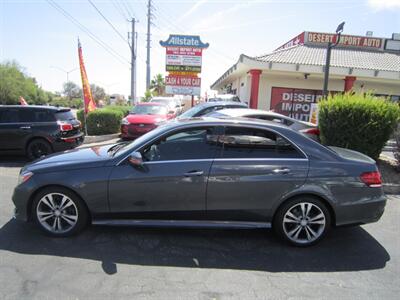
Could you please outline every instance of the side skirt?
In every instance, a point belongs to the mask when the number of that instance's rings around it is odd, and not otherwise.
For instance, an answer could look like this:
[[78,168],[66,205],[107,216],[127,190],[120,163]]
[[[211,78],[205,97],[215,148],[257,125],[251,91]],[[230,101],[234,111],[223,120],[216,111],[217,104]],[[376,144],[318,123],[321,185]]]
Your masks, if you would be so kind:
[[248,229],[271,228],[271,223],[255,222],[228,221],[204,221],[182,220],[136,220],[123,219],[119,220],[93,220],[92,223],[93,225],[114,226],[123,226],[146,227],[174,227],[197,228],[217,228]]

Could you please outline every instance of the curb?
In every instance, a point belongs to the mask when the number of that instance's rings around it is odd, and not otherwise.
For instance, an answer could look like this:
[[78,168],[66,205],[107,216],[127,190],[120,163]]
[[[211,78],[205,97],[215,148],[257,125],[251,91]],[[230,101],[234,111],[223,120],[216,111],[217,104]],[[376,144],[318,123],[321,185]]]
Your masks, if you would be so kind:
[[387,194],[400,194],[400,184],[394,184],[386,183],[388,184],[383,184],[383,189],[386,195]]
[[85,136],[85,138],[83,144],[88,144],[102,142],[109,140],[110,140],[114,139],[119,138],[119,133],[115,133],[115,134],[104,135],[96,136]]

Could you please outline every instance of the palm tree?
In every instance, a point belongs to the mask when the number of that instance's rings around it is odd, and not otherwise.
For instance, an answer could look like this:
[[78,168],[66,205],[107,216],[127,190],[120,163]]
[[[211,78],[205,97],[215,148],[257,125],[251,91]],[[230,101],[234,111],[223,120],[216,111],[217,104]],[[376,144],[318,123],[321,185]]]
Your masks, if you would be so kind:
[[162,74],[158,74],[154,76],[150,83],[150,88],[156,96],[163,96],[165,93],[165,82],[164,78]]

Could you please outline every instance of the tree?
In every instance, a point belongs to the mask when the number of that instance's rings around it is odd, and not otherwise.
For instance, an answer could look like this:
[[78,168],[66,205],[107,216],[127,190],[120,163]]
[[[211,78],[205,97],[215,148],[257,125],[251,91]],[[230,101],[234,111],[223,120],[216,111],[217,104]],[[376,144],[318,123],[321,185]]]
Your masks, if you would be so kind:
[[150,88],[152,91],[154,95],[161,96],[165,95],[165,82],[164,78],[162,74],[158,74],[154,76],[150,83]]
[[95,100],[96,104],[98,104],[100,100],[104,100],[108,97],[107,96],[105,92],[104,88],[101,87],[96,85],[97,84],[91,84],[90,86],[93,98]]
[[46,103],[48,98],[45,91],[38,87],[34,78],[29,77],[24,71],[22,67],[15,61],[5,61],[4,63],[0,63],[0,104],[18,104],[21,96],[30,104],[41,104]]
[[63,89],[62,93],[70,100],[76,98],[80,98],[82,95],[82,89],[75,83],[71,81],[70,81],[63,83]]
[[144,102],[149,102],[153,96],[152,92],[150,90],[146,90],[144,96],[145,97],[142,97],[141,101]]

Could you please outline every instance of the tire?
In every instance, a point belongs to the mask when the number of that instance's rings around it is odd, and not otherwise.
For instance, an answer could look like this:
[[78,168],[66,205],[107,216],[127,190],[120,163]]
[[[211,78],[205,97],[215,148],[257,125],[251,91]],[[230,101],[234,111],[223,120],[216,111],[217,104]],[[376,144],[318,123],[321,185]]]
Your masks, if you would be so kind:
[[29,160],[34,160],[50,154],[53,152],[52,148],[50,143],[43,139],[38,138],[33,140],[27,145],[26,151],[27,157],[28,155]]
[[87,209],[82,200],[74,193],[67,189],[60,187],[53,187],[49,188],[45,188],[36,195],[33,201],[32,210],[32,216],[37,226],[46,234],[53,237],[66,237],[74,235],[82,231],[87,226],[89,219],[89,214]]
[[287,202],[282,205],[277,212],[274,218],[273,224],[273,228],[278,237],[294,246],[303,247],[314,245],[324,238],[330,228],[331,222],[331,218],[330,213],[325,204],[321,201],[315,198],[309,197],[298,197]]

